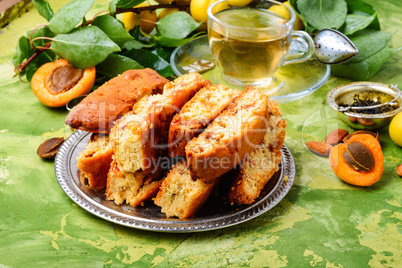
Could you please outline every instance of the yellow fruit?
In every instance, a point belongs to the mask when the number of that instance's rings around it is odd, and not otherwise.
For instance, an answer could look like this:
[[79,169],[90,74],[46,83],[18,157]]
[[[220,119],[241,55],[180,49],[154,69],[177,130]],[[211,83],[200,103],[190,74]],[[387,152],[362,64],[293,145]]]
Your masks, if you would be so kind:
[[289,20],[290,19],[290,15],[287,9],[280,5],[274,5],[272,6],[268,9],[268,10],[279,15],[285,19],[285,20]]
[[[288,11],[283,6],[277,5],[271,6],[268,10],[273,12],[279,15],[285,19],[288,20],[290,19],[290,15]],[[294,26],[294,30],[300,30],[304,28],[304,25],[302,21],[296,13],[296,17]],[[293,9],[288,1],[287,1],[283,3],[285,5],[292,9]]]
[[212,2],[215,0],[192,0],[190,3],[190,12],[193,18],[198,22],[207,22],[207,9],[210,4],[210,2]]
[[125,12],[122,17],[122,21],[126,30],[128,31],[135,27],[135,26],[137,23],[137,17],[135,13],[133,12]]
[[155,11],[146,10],[141,12],[140,11],[139,20],[139,25],[142,31],[145,33],[149,34],[154,28],[156,24],[157,19],[157,15]]
[[[157,16],[155,11],[150,11],[146,10],[141,12],[140,13],[137,20],[137,14],[133,12],[127,12],[123,13],[122,21],[126,30],[128,31],[135,27],[138,21],[138,23],[140,27],[143,32],[149,34],[153,29],[157,20]],[[148,2],[144,2],[134,7],[136,8],[149,6]]]
[[[304,29],[304,24],[303,22],[297,14],[296,13],[296,17],[294,26],[294,30],[299,30]],[[284,4],[293,9],[288,1],[287,1],[285,2],[284,3]]]
[[401,147],[402,147],[402,112],[399,112],[392,120],[389,126],[389,133],[390,137],[395,144]]
[[240,7],[245,6],[251,2],[253,0],[228,0],[228,4],[231,6]]
[[174,13],[172,12],[176,12],[180,10],[179,8],[163,8],[159,14],[158,17],[158,21],[169,14]]

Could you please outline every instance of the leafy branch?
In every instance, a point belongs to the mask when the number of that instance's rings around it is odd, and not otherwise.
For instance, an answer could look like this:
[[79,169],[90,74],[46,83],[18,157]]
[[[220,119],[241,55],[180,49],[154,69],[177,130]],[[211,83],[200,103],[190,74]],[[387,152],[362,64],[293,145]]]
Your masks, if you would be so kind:
[[331,71],[334,76],[349,78],[355,80],[368,80],[379,70],[383,63],[402,49],[402,47],[394,48],[388,44],[392,35],[385,32],[381,31],[380,24],[376,11],[373,6],[361,0],[336,0],[326,1],[304,0],[290,0],[290,4],[300,16],[305,26],[305,30],[310,33],[314,33],[322,29],[327,28],[337,29],[349,37],[359,50],[359,54],[348,62],[331,66]]
[[[95,0],[73,0],[61,8],[55,15],[47,1],[41,0],[33,0],[34,5],[41,16],[47,19],[48,23],[37,27],[20,38],[16,48],[17,52],[13,60],[15,68],[16,75],[25,75],[29,82],[36,69],[46,62],[53,61],[59,57],[67,60],[76,67],[83,69],[97,65],[97,73],[109,78],[115,76],[129,68],[138,68],[151,67],[164,76],[170,76],[174,74],[168,62],[173,49],[190,41],[200,33],[193,33],[200,25],[187,12],[180,11],[170,14],[156,23],[156,29],[149,35],[142,32],[138,25],[128,33],[121,21],[116,18],[116,14],[128,12],[133,12],[138,14],[143,11],[177,7],[182,11],[189,5],[176,3],[146,6],[134,8],[130,6],[139,4],[145,0],[113,0],[109,5],[109,10],[96,14],[92,20],[85,20],[85,16]],[[148,55],[148,57],[142,57],[137,55]]]

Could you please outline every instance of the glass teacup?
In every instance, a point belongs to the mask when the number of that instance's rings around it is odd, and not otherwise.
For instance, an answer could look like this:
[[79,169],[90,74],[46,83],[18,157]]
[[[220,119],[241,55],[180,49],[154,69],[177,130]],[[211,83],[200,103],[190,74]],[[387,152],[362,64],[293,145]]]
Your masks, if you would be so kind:
[[[280,2],[269,0],[255,0],[250,2],[246,0],[221,0],[212,4],[208,9],[208,34],[209,44],[216,62],[222,73],[222,77],[228,82],[236,85],[245,86],[250,85],[258,87],[265,87],[270,85],[276,71],[280,66],[285,64],[305,61],[314,54],[314,42],[306,32],[300,31],[293,31],[296,16],[293,10]],[[283,16],[272,12],[274,6],[280,6],[283,12]]]

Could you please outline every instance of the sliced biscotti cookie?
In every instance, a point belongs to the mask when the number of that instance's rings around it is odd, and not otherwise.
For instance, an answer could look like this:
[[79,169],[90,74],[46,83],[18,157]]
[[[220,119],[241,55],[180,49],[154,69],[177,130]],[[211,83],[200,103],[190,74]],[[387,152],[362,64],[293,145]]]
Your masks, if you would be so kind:
[[135,172],[139,170],[147,171],[146,170],[155,168],[156,159],[167,152],[167,144],[169,125],[174,115],[179,112],[182,107],[196,92],[209,83],[209,81],[203,79],[201,75],[197,73],[184,75],[167,84],[162,95],[153,95],[144,97],[134,105],[132,112],[126,114],[117,121],[110,134],[111,143],[115,153],[116,161],[122,171],[127,172]]
[[244,162],[227,175],[230,176],[228,201],[232,204],[251,204],[258,198],[261,192],[272,176],[278,170],[281,159],[281,150],[285,137],[285,133],[286,121],[282,119],[281,113],[277,104],[269,99],[268,106],[268,111],[269,115],[268,120],[268,129],[265,135],[263,143],[259,146],[247,156]]
[[132,110],[133,104],[145,96],[162,92],[164,85],[170,81],[161,76],[155,71],[148,68],[138,70],[129,70],[118,76],[110,80],[91,93],[79,104],[72,109],[67,118],[66,123],[73,128],[95,133],[108,133],[113,126],[115,120],[124,114]]
[[215,186],[218,182],[218,179],[212,183],[206,183],[202,180],[193,180],[187,165],[184,161],[181,161],[176,164],[163,181],[159,190],[155,198],[153,199],[155,204],[161,207],[161,211],[166,214],[167,217],[177,217],[181,219],[192,218],[199,211],[209,197]]
[[155,196],[162,182],[162,169],[158,168],[151,172],[137,171],[133,173],[121,171],[118,166],[115,160],[112,161],[110,169],[108,173],[106,191],[106,197],[108,200],[112,200],[118,205],[125,203],[129,204],[134,207],[143,204],[143,202]]
[[193,98],[184,105],[179,114],[175,115],[171,123],[169,130],[169,157],[181,156],[185,156],[185,144],[193,138],[198,136],[212,120],[226,108],[240,93],[240,91],[230,89],[222,84],[217,85],[209,85],[203,88],[198,92],[197,92]]
[[93,133],[84,150],[80,152],[77,158],[77,166],[80,171],[80,180],[82,184],[94,189],[100,189],[106,187],[107,176],[112,160],[113,150],[109,142],[109,135],[101,135]]
[[197,137],[188,142],[185,148],[186,156],[192,176],[198,179],[202,179],[206,182],[212,182],[214,179],[227,172],[243,161],[245,157],[259,145],[262,143],[267,129],[267,111],[268,97],[260,91],[251,87],[247,87],[220,115],[216,117],[208,127]]

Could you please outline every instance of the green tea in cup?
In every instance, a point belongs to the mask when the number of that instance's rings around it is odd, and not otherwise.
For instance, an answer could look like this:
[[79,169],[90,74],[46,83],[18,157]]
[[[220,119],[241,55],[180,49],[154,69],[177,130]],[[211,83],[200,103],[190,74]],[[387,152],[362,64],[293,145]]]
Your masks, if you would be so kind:
[[[294,12],[289,8],[283,5],[285,9],[289,14],[289,20],[269,10],[269,6],[282,4],[275,1],[254,1],[245,6],[232,6],[231,3],[237,2],[230,0],[223,0],[215,3],[208,8],[208,33],[209,43],[216,62],[222,73],[222,77],[229,82],[238,85],[267,86],[271,81],[275,72],[281,64],[283,64],[293,37],[292,31],[294,26],[295,16]],[[310,44],[306,54],[296,60],[301,61],[306,60],[314,48],[311,38],[307,37]]]

